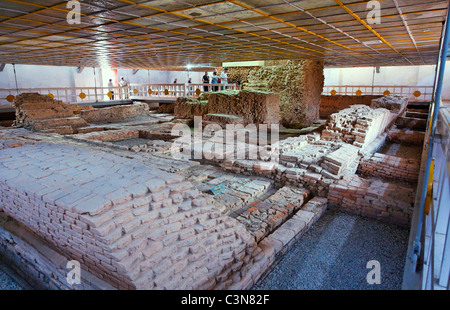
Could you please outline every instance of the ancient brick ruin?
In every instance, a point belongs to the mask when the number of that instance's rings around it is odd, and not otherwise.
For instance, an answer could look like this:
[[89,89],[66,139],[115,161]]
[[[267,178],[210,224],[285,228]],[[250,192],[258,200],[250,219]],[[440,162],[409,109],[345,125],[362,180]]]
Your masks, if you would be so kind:
[[280,94],[281,123],[285,126],[295,128],[301,128],[310,125],[319,118],[319,108],[324,81],[323,70],[323,62],[312,60],[303,60],[301,61],[288,61],[282,64],[257,69],[250,71],[248,78],[248,82],[243,84],[243,89],[250,90],[268,91]]
[[[421,162],[420,154],[424,136],[423,125],[424,113],[408,106],[408,99],[400,97],[383,97],[350,104],[340,97],[331,108],[328,98],[321,115],[327,116],[312,131],[283,137],[283,130],[314,124],[319,118],[320,91],[309,85],[324,77],[319,74],[308,74],[323,65],[314,61],[291,62],[253,72],[242,91],[227,90],[204,94],[197,98],[178,98],[175,104],[151,111],[145,102],[101,108],[83,107],[68,104],[37,94],[24,94],[16,98],[16,128],[0,129],[0,253],[37,287],[55,289],[250,289],[270,268],[274,262],[320,218],[328,207],[401,226],[408,226],[411,220],[416,184]],[[280,137],[261,143],[244,136],[232,145],[243,147],[244,158],[235,157],[241,149],[227,150],[226,124],[280,125],[293,125],[280,128]],[[181,132],[171,130],[178,125],[187,126],[189,135],[186,139],[202,149],[207,143],[214,146],[201,152],[200,158],[173,158],[173,151],[185,151],[186,146],[176,144]],[[64,264],[73,260],[80,262],[86,279],[81,286],[65,282]],[[214,135],[207,133],[196,139],[192,125],[194,117],[202,117],[203,125],[219,124]],[[291,88],[281,91],[281,78],[294,80]],[[270,137],[279,132],[268,131]]]
[[196,116],[202,116],[207,121],[215,121],[219,118],[225,122],[244,124],[244,125],[251,124],[265,124],[270,125],[279,123],[280,113],[280,96],[272,93],[257,91],[225,91],[204,94],[197,99],[185,97],[178,98],[174,107],[174,113],[177,117],[185,119],[192,119]]

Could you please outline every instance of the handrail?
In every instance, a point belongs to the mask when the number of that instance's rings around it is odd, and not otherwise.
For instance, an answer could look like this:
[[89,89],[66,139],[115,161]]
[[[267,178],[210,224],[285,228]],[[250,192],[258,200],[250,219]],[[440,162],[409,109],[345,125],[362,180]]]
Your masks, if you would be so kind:
[[[431,129],[429,135],[428,150],[427,159],[424,176],[424,180],[427,180],[429,176],[432,159],[433,149],[433,143],[435,136],[436,124],[438,117],[440,107],[444,76],[445,72],[446,58],[450,41],[450,10],[448,10],[443,34],[442,49],[438,65],[437,80],[435,94],[434,96],[433,113],[431,117]],[[425,203],[427,189],[427,185],[424,181],[421,191],[420,207],[418,225],[414,245],[413,252],[411,255],[411,259],[414,265],[416,263],[421,251],[421,240]]]
[[[431,169],[433,160],[442,160],[437,157],[433,158],[433,154],[439,149],[439,145],[443,146],[442,142],[437,135],[437,124],[439,116],[445,107],[441,107],[443,83],[447,55],[450,42],[450,10],[448,10],[446,20],[443,27],[440,51],[436,68],[436,74],[435,83],[428,121],[424,144],[424,148],[426,151],[426,160],[424,170],[419,181],[418,191],[410,234],[410,238],[404,275],[403,288],[408,289],[433,289],[435,284],[423,286],[424,282],[429,283],[434,281],[434,270],[433,272],[434,261],[428,262],[425,261],[425,254],[429,254],[424,246],[426,229],[430,230],[434,233],[436,224],[434,211],[434,199],[431,200],[431,215],[425,214],[427,197],[428,181],[431,176]],[[425,263],[429,263],[431,267],[431,275],[429,269],[423,271],[422,275],[419,266],[425,266]],[[435,236],[431,235],[431,246],[434,248]],[[440,210],[442,206],[439,196],[439,202],[436,206]],[[431,260],[434,260],[434,250],[431,248]],[[424,222],[430,220],[432,224]],[[446,207],[448,208],[448,202]]]
[[381,96],[386,95],[393,95],[406,96],[412,101],[431,101],[434,89],[434,86],[421,86],[399,85],[325,85],[323,89],[322,95],[348,95],[352,96],[359,95],[377,95]]
[[[22,93],[29,92],[36,92],[41,94],[48,95],[56,99],[62,100],[67,103],[96,102],[112,99],[116,100],[131,99],[169,98],[186,96],[195,97],[206,91],[213,91],[227,89],[237,89],[237,84],[171,84],[167,83],[165,84],[129,84],[124,87],[115,86],[113,87],[94,87],[90,86],[82,87],[49,87],[9,89],[0,88],[0,105],[4,104],[11,105],[13,101],[11,96],[15,96]],[[109,94],[111,89],[113,93]]]

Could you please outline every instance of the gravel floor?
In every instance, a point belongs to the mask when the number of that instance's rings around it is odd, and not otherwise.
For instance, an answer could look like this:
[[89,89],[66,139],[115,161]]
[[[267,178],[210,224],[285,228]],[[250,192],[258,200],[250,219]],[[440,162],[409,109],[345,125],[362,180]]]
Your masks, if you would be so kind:
[[[328,210],[304,236],[289,250],[266,277],[254,285],[253,289],[276,290],[371,290],[375,289],[388,290],[394,290],[401,289],[401,284],[409,234],[408,230],[355,216]],[[368,273],[373,269],[366,269],[367,263],[371,260],[376,260],[380,262],[381,268],[381,284],[368,285],[366,278]]]
[[1,263],[0,264],[0,290],[23,290],[23,287],[20,285],[13,279],[7,274],[3,271]]

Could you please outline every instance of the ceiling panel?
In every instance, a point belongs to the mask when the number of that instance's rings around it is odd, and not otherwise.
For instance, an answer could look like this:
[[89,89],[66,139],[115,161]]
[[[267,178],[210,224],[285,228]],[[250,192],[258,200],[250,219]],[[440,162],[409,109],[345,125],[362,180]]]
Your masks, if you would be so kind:
[[1,0],[0,5],[0,63],[11,63],[83,66],[105,66],[141,69],[167,68],[195,63],[255,60],[296,59],[324,59],[326,66],[407,65],[436,64],[442,26],[448,7],[448,1],[430,0],[381,0],[380,23],[369,25],[366,19],[368,14],[367,1],[349,0],[172,0],[85,0],[81,1],[80,24],[69,24],[66,18],[70,10],[66,6],[67,1],[41,0]]

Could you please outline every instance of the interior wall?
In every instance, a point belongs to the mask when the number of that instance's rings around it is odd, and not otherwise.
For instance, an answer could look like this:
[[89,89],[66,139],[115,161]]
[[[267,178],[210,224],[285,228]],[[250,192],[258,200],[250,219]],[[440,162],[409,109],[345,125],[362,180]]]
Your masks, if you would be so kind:
[[[15,68],[18,88],[42,88],[51,86],[52,87],[75,87],[76,68],[72,67],[41,66],[34,65],[15,65]],[[14,69],[12,64],[6,64],[5,68],[0,74],[0,88],[15,89],[16,87]]]
[[[156,84],[163,84],[172,83],[176,77],[179,83],[188,83],[188,77],[192,78],[192,83],[202,83],[203,72],[144,70],[140,70],[133,74],[133,70],[127,69],[95,68],[95,75],[94,68],[85,68],[79,74],[76,67],[44,66],[34,65],[15,65],[18,88],[22,88],[77,87],[106,87],[110,78],[116,86],[119,80],[122,75],[129,83],[136,83],[145,84],[149,83]],[[13,67],[12,64],[6,64],[5,68],[0,74],[0,88],[9,89],[15,89],[16,87]]]
[[122,76],[130,83],[143,84],[162,84],[173,83],[174,79],[177,78],[177,82],[181,84],[188,82],[189,77],[192,78],[192,83],[202,83],[202,78],[205,72],[181,71],[170,71],[148,70],[140,70],[133,75],[133,70],[129,69],[118,69],[118,76],[119,80]]
[[[324,68],[325,82],[325,86],[332,85],[347,85],[354,86],[358,85],[393,86],[433,86],[435,75],[435,65],[426,65],[422,66],[401,66],[379,67],[379,72],[377,72],[375,67],[345,68]],[[450,100],[450,61],[447,61],[446,66],[446,70],[443,93],[443,99]]]

